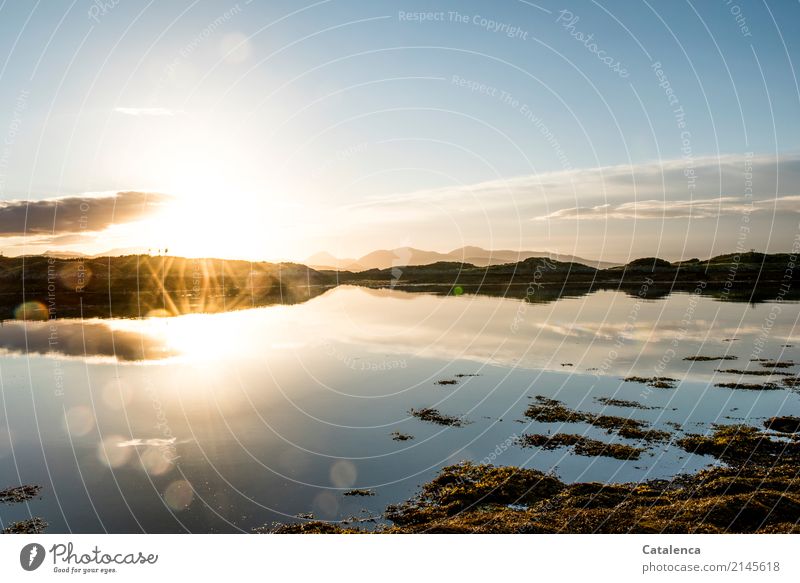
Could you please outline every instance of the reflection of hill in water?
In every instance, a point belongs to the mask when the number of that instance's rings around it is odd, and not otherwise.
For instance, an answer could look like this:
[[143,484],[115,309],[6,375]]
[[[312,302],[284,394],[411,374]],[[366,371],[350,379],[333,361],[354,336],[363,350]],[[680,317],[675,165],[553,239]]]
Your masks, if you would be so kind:
[[781,295],[781,285],[777,283],[762,283],[755,289],[739,289],[727,291],[723,288],[708,286],[700,288],[695,284],[682,283],[670,284],[658,283],[650,284],[643,293],[642,285],[626,284],[614,285],[610,284],[585,282],[560,284],[556,283],[546,283],[532,288],[527,284],[492,284],[474,285],[428,284],[410,285],[394,284],[395,290],[413,293],[430,293],[438,295],[457,295],[466,294],[519,299],[532,303],[546,303],[568,298],[575,298],[601,291],[620,291],[632,297],[640,297],[645,300],[656,300],[665,298],[674,293],[698,293],[703,296],[725,301],[756,303],[775,301],[779,296],[785,301],[800,301],[800,287],[791,288]]

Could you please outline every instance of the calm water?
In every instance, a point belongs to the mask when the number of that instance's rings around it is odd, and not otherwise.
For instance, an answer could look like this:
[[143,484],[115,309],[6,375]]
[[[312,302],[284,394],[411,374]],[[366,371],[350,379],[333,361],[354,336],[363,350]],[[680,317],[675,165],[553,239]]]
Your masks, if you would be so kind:
[[[738,380],[736,375],[714,373],[717,368],[758,368],[751,358],[800,359],[800,349],[794,345],[800,305],[721,302],[684,293],[649,302],[618,292],[602,292],[540,304],[481,296],[450,297],[340,286],[304,304],[169,319],[60,321],[51,323],[5,322],[0,329],[2,408],[0,418],[0,487],[26,483],[43,484],[43,498],[24,505],[0,507],[3,524],[34,514],[50,522],[49,532],[236,532],[310,512],[317,518],[338,520],[382,511],[387,505],[407,498],[444,465],[466,459],[555,471],[564,480],[635,481],[695,471],[713,462],[662,443],[635,461],[579,457],[566,450],[542,451],[509,445],[520,433],[554,431],[557,426],[530,422],[522,415],[533,395],[551,396],[581,410],[636,417],[668,430],[675,421],[687,432],[702,432],[713,423],[758,422],[771,414],[800,414],[800,394],[788,391],[737,391],[712,387],[714,382]],[[470,420],[464,427],[442,427],[409,417],[408,410],[425,406]],[[654,389],[621,380],[627,375],[678,377],[678,389]],[[642,410],[601,406],[596,397],[637,400],[654,409]],[[738,355],[736,362],[687,362],[684,355]],[[617,439],[581,423],[561,429],[605,440]],[[344,497],[343,492],[352,487],[375,489],[373,497]],[[395,430],[415,436],[411,441],[393,441]],[[435,382],[464,375],[456,385],[438,386]],[[742,382],[757,382],[764,377],[745,377]]]

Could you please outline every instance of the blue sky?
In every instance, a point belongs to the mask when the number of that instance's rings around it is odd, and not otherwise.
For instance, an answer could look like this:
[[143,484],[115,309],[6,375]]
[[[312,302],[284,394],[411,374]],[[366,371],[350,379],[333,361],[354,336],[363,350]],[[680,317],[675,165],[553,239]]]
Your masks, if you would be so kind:
[[[58,247],[96,252],[115,247],[164,247],[185,254],[301,259],[320,249],[348,257],[402,245],[446,251],[463,245],[552,250],[614,260],[656,254],[670,258],[728,252],[736,247],[744,213],[753,216],[744,246],[775,251],[790,249],[798,229],[797,170],[800,147],[800,94],[794,66],[799,61],[800,4],[793,2],[540,2],[504,1],[154,2],[77,1],[0,3],[0,135],[6,136],[0,158],[0,195],[4,201],[28,201],[132,191],[160,193],[136,221],[127,212],[109,228],[106,205],[98,204],[78,230],[74,221],[38,229],[1,228],[7,248],[35,252]],[[685,173],[699,176],[694,186]],[[19,215],[8,210],[6,223]]]

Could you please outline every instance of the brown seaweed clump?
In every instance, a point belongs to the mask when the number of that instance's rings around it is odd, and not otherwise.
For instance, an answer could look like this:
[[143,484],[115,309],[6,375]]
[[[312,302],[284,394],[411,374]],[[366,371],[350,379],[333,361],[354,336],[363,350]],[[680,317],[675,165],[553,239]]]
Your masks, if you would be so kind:
[[655,409],[655,407],[650,407],[642,404],[636,401],[618,399],[607,397],[597,397],[595,400],[607,406],[612,406],[624,408],[632,408],[645,410],[650,409]]
[[767,419],[764,423],[765,428],[779,432],[786,433],[800,433],[800,418],[791,416],[775,416]]
[[409,413],[413,416],[421,420],[431,422],[440,425],[446,426],[461,427],[465,425],[466,421],[460,417],[451,416],[440,413],[437,409],[431,408],[424,408],[420,409],[411,409]]
[[2,530],[2,534],[43,534],[49,523],[38,517],[34,517],[32,518],[11,523],[10,525]]
[[623,379],[626,382],[632,382],[644,384],[653,388],[672,389],[676,387],[678,380],[670,377],[650,377],[630,376]]
[[[29,484],[20,486],[12,487],[0,490],[0,503],[9,504],[13,504],[26,502],[40,495],[42,487],[39,485],[33,485]],[[2,534],[42,534],[49,524],[41,518],[37,517],[32,517],[29,519],[13,522],[1,531]]]
[[535,470],[487,465],[477,465],[467,462],[443,468],[437,477],[423,486],[420,493],[413,500],[387,507],[386,517],[399,526],[412,527],[482,508],[488,505],[533,505],[558,493],[564,488],[564,484],[557,478]]
[[365,531],[354,528],[343,526],[343,523],[329,522],[318,520],[305,522],[284,524],[278,523],[269,526],[263,526],[252,529],[253,534],[356,534],[358,533],[365,534]]
[[556,449],[562,447],[572,447],[573,452],[577,455],[592,457],[601,456],[624,460],[635,460],[639,459],[644,450],[627,444],[607,443],[580,435],[570,434],[543,435],[537,434],[524,434],[516,441],[523,447],[537,447],[547,450]]
[[732,355],[716,356],[710,356],[696,355],[696,356],[683,357],[683,361],[705,362],[714,361],[737,360],[738,357]]
[[408,434],[396,431],[395,431],[390,434],[394,441],[406,441],[414,439],[413,435]]
[[752,362],[757,362],[761,366],[765,368],[779,369],[788,368],[795,366],[797,364],[793,361],[779,361],[767,359],[751,359]]
[[714,372],[719,373],[758,376],[791,376],[794,374],[790,372],[780,371],[758,370],[723,369],[719,369]]
[[[543,484],[544,474],[521,474],[514,488],[502,489],[498,483],[498,469],[509,473],[513,468],[459,464],[447,467],[412,500],[389,508],[386,515],[395,525],[383,532],[412,533],[612,533],[780,533],[797,532],[800,519],[800,496],[797,491],[800,481],[795,468],[783,465],[772,467],[754,466],[747,469],[718,467],[672,481],[662,480],[623,484],[579,483],[568,485],[556,481]],[[533,472],[517,468],[516,472]]]
[[773,439],[767,434],[754,427],[747,425],[715,425],[710,435],[690,434],[676,441],[677,445],[691,453],[713,456],[732,465],[741,466],[749,464],[768,465],[791,462],[796,463],[800,462],[800,442],[787,442]]
[[726,382],[724,383],[715,383],[715,387],[732,389],[737,390],[750,390],[754,391],[775,390],[782,390],[782,387],[772,382],[760,383],[748,383]]
[[342,494],[345,496],[375,496],[375,492],[370,489],[349,489]]
[[626,417],[593,414],[570,409],[566,407],[559,401],[545,397],[535,396],[536,403],[530,405],[525,412],[525,416],[540,422],[557,422],[561,423],[582,422],[604,429],[609,433],[614,433],[624,438],[631,439],[641,439],[647,441],[667,441],[670,437],[670,433],[663,431],[650,429],[647,422]]
[[13,487],[2,490],[0,490],[0,503],[4,503],[8,504],[25,502],[39,495],[41,491],[41,486],[37,485],[23,485],[21,486]]

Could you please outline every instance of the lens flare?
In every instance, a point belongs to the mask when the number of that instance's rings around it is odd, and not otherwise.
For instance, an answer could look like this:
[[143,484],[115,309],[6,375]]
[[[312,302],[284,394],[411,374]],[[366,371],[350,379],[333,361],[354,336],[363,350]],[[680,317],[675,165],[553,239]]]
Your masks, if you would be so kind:
[[29,301],[21,304],[14,309],[14,319],[31,321],[35,320],[42,321],[48,319],[48,309],[43,303],[36,301]]
[[194,494],[193,489],[190,483],[184,480],[177,480],[169,484],[164,493],[164,500],[170,508],[176,511],[184,510],[190,506],[194,498]]

